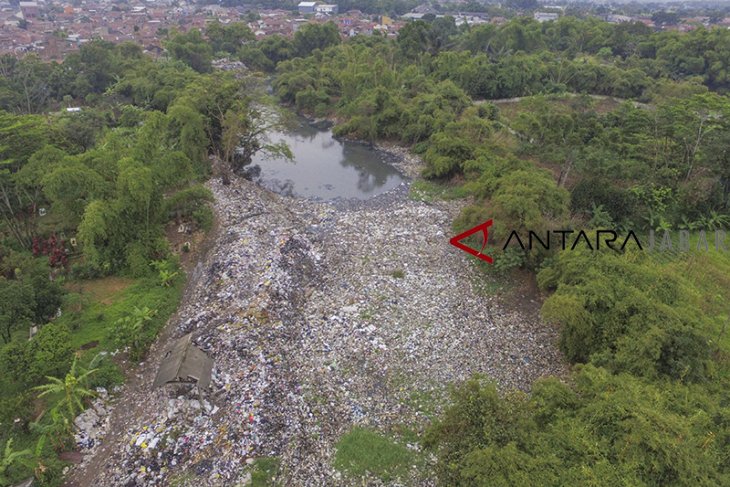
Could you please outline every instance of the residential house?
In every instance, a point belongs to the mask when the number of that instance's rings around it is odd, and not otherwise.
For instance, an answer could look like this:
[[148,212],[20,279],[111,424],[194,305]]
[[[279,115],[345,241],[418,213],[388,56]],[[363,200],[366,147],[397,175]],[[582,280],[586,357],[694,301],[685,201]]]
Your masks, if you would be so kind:
[[534,16],[534,19],[541,23],[543,22],[556,20],[560,17],[558,13],[548,12],[535,12],[533,16]]
[[329,15],[338,15],[338,5],[334,4],[320,4],[315,6],[315,12],[324,14]]
[[315,8],[317,4],[316,2],[307,1],[303,1],[298,4],[298,9],[299,13],[303,15],[316,13],[315,12]]

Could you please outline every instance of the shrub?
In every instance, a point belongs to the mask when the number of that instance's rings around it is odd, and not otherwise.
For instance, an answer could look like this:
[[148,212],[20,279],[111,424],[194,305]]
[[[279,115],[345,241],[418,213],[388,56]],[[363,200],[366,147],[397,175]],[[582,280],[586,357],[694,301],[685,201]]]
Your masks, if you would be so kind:
[[138,278],[147,276],[151,274],[151,267],[147,249],[141,242],[135,242],[128,245],[126,254],[127,265],[129,269],[129,272],[132,277]]
[[309,87],[295,95],[295,103],[298,110],[313,111],[320,105],[328,106],[329,102],[329,97],[323,89],[314,89],[313,87]]
[[720,396],[710,394],[695,387],[678,384],[652,384],[627,374],[616,375],[591,365],[579,367],[572,387],[551,378],[535,382],[530,396],[514,392],[499,394],[495,385],[476,377],[457,387],[452,394],[452,404],[427,432],[425,446],[438,454],[436,470],[441,484],[506,486],[519,485],[652,485],[725,485],[726,467],[722,460],[725,442],[714,440],[716,432],[726,436],[728,428]]
[[29,379],[29,371],[32,358],[29,351],[29,343],[24,340],[16,340],[0,349],[0,366],[7,375],[15,381],[22,383],[27,383]]
[[194,210],[192,214],[193,220],[198,227],[204,231],[209,231],[212,227],[214,219],[214,214],[212,209],[208,206],[204,206]]
[[208,189],[201,185],[195,185],[180,191],[165,199],[163,209],[163,214],[166,215],[168,220],[176,218],[190,218],[196,210],[202,207],[206,207],[207,203],[213,201],[213,195]]
[[640,252],[621,254],[611,251],[597,252],[584,250],[559,253],[555,259],[538,273],[538,283],[543,289],[552,288],[557,290],[543,303],[542,312],[544,319],[561,325],[561,348],[569,360],[575,362],[591,361],[616,371],[627,371],[634,374],[655,379],[665,377],[695,382],[705,380],[712,376],[708,330],[712,330],[712,324],[707,322],[703,311],[687,301],[692,294],[681,281],[675,270],[658,264],[652,257]]
[[470,141],[442,132],[431,135],[429,147],[426,151],[424,158],[426,165],[423,175],[427,178],[441,178],[450,177],[463,171],[462,164],[466,161],[474,158],[474,145]]
[[516,247],[509,247],[504,251],[498,251],[495,255],[493,265],[495,270],[499,273],[507,273],[508,271],[522,267],[526,262],[526,258],[525,251]]
[[153,319],[157,314],[158,310],[145,306],[141,308],[134,306],[133,309],[124,316],[116,321],[115,327],[112,331],[114,342],[121,347],[129,347],[129,355],[131,360],[136,361],[142,358],[153,341],[156,335],[156,330],[153,323]]
[[71,333],[65,325],[55,323],[44,325],[29,343],[28,347],[29,361],[28,377],[30,383],[37,383],[47,376],[62,377],[69,370],[74,352],[71,342]]
[[71,266],[71,278],[80,280],[95,279],[103,276],[104,274],[101,268],[91,263],[87,262],[80,262]]
[[124,376],[121,370],[107,355],[93,366],[97,369],[96,373],[91,376],[90,381],[91,388],[102,387],[109,389],[124,382]]
[[179,274],[179,272],[175,270],[175,265],[171,262],[167,260],[162,260],[158,261],[154,261],[152,264],[158,272],[159,277],[160,285],[164,287],[168,287],[172,286],[172,285]]
[[[24,429],[32,418],[33,410],[33,403],[34,395],[29,392],[22,392],[22,393],[0,397],[0,426],[3,430],[8,431],[19,427]],[[14,421],[19,418],[21,420],[19,424]]]

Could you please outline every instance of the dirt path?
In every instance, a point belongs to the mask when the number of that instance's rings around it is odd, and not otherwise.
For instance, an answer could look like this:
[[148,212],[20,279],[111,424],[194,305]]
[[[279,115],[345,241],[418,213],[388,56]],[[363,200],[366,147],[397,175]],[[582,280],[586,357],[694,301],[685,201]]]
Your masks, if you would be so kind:
[[[556,333],[537,319],[538,303],[528,295],[518,308],[505,308],[468,256],[449,245],[450,224],[458,209],[455,203],[428,204],[407,199],[407,187],[363,204],[332,204],[282,198],[241,179],[228,187],[212,181],[221,228],[214,245],[200,267],[180,309],[157,342],[150,358],[172,338],[192,331],[196,343],[215,359],[212,391],[202,401],[168,397],[166,391],[149,389],[159,363],[153,359],[142,365],[123,390],[113,411],[112,430],[99,453],[70,477],[69,484],[80,487],[102,485],[239,485],[250,479],[249,465],[256,457],[274,455],[281,459],[284,485],[343,485],[344,481],[332,466],[334,446],[339,436],[355,424],[388,431],[401,424],[419,431],[444,404],[445,385],[479,372],[489,375],[505,388],[527,388],[539,376],[566,372],[555,345]],[[405,483],[430,486],[432,480],[427,472],[413,471]]]

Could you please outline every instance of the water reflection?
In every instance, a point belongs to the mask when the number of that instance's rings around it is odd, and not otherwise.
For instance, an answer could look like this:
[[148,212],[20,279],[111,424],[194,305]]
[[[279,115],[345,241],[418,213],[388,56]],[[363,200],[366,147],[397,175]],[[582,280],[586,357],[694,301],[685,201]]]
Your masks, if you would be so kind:
[[296,127],[284,133],[272,133],[268,135],[273,143],[283,139],[288,144],[294,156],[293,162],[284,159],[268,158],[258,155],[254,158],[247,171],[255,181],[271,190],[284,195],[325,199],[347,198],[366,199],[397,187],[403,180],[402,176],[391,166],[385,162],[384,155],[364,144],[334,139],[331,130],[313,126],[302,119]]

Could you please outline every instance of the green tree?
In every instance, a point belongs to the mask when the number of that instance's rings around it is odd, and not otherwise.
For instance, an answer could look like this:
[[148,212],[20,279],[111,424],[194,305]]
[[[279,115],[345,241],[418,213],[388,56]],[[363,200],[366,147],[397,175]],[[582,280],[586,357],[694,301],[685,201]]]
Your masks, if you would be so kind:
[[97,138],[105,127],[103,116],[95,110],[86,107],[82,112],[67,113],[60,115],[53,119],[50,137],[51,143],[64,150],[72,154],[79,153],[89,150],[95,145]]
[[323,50],[340,42],[340,36],[336,25],[332,22],[328,22],[324,24],[306,24],[299,28],[294,35],[293,43],[294,49],[298,56],[307,56],[317,49]]
[[3,76],[0,82],[0,108],[14,112],[28,114],[41,112],[46,108],[52,93],[51,80],[54,67],[40,59],[36,54],[29,54],[19,59],[12,61],[4,60],[2,72]]
[[175,131],[179,138],[179,148],[187,157],[191,163],[197,175],[202,175],[206,173],[204,164],[208,142],[205,127],[205,121],[202,114],[192,106],[181,103],[176,103],[168,109],[168,115],[171,119],[171,123],[170,128]]
[[45,378],[50,382],[32,389],[39,392],[39,397],[43,397],[47,395],[60,395],[62,399],[53,407],[63,412],[67,419],[72,421],[76,414],[84,410],[83,400],[94,396],[94,392],[90,390],[83,385],[85,380],[91,375],[95,373],[97,369],[88,370],[81,373],[77,372],[77,357],[75,357],[70,370],[66,375],[64,379],[48,376]]
[[109,236],[113,230],[113,223],[116,218],[116,213],[107,202],[100,200],[94,200],[89,203],[84,210],[84,214],[78,226],[77,231],[78,240],[82,245],[84,255],[88,263],[93,266],[99,268],[110,264],[103,253],[103,246]]
[[410,22],[403,26],[398,35],[397,42],[402,55],[407,59],[417,59],[420,54],[431,50],[430,40],[430,26],[427,22],[420,21]]
[[45,175],[42,180],[43,189],[44,193],[62,217],[71,225],[75,226],[81,218],[88,203],[101,194],[105,187],[103,179],[96,171],[79,162],[71,162],[66,164],[62,164]]
[[138,233],[150,237],[155,216],[161,202],[161,195],[156,190],[151,169],[144,166],[136,161],[129,158],[125,158],[119,161],[120,172],[117,181],[117,197],[115,201],[119,213],[125,216],[125,224],[139,228]]
[[42,201],[42,180],[45,175],[57,168],[68,154],[62,150],[50,145],[46,145],[35,153],[29,158],[28,163],[22,166],[14,176],[14,181],[21,192],[27,196],[31,205],[38,206]]
[[277,156],[291,158],[291,153],[286,143],[268,143],[265,138],[266,133],[279,126],[279,121],[275,119],[274,115],[266,112],[264,107],[257,107],[252,100],[244,99],[237,103],[226,112],[222,120],[221,159],[227,164],[232,166],[234,170],[239,170],[251,161],[252,156],[260,151]]
[[204,40],[199,30],[192,29],[185,33],[173,31],[164,43],[164,45],[172,58],[183,62],[198,72],[203,73],[211,72],[211,64],[213,53],[211,46]]
[[28,161],[31,155],[46,144],[48,134],[43,120],[36,116],[16,116],[0,111],[0,215],[7,231],[13,236],[18,243],[27,249],[30,249],[35,231],[36,211],[23,187],[18,187],[15,181],[15,175]]
[[6,344],[10,342],[14,331],[30,325],[34,317],[34,309],[35,299],[32,286],[25,282],[17,280],[10,280],[0,277],[0,336]]
[[250,43],[242,47],[238,52],[239,58],[248,66],[266,71],[273,71],[279,62],[290,59],[295,56],[294,46],[291,40],[279,35],[267,36],[254,44]]
[[214,53],[223,52],[230,54],[236,53],[241,46],[246,42],[255,40],[255,36],[245,23],[241,22],[235,22],[225,25],[216,21],[208,25],[206,30],[206,34],[211,43],[212,47]]

